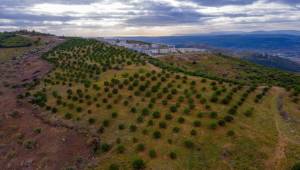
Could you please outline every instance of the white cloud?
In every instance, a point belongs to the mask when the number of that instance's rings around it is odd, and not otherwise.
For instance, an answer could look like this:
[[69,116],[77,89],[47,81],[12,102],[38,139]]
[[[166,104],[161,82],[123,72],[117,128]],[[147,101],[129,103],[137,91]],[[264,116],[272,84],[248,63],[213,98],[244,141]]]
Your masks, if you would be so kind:
[[16,22],[14,20],[6,19],[1,19],[0,17],[0,24],[10,24]]
[[[32,3],[22,7],[0,5],[0,24],[7,26],[12,26],[7,28],[29,28],[58,34],[90,36],[106,36],[116,35],[121,36],[126,35],[130,36],[134,35],[153,36],[179,34],[199,33],[217,31],[235,31],[244,30],[248,31],[262,29],[300,29],[300,8],[299,4],[289,4],[282,1],[259,0],[253,3],[237,5],[225,5],[207,6],[188,0],[97,0],[92,3],[82,4],[84,3],[77,4],[75,3],[71,4],[54,2],[42,3]],[[9,16],[11,14],[17,14],[16,19],[7,19],[1,16],[1,14]],[[138,22],[130,22],[133,19]],[[158,26],[159,24],[164,26]]]
[[24,11],[27,12],[40,15],[42,14],[46,15],[63,16],[75,16],[80,17],[87,16],[95,14],[113,14],[118,13],[116,14],[126,13],[130,11],[134,11],[134,10],[133,6],[129,5],[119,2],[114,2],[112,3],[97,3],[85,4],[75,5],[59,4],[45,3],[39,4],[35,4],[25,9]]

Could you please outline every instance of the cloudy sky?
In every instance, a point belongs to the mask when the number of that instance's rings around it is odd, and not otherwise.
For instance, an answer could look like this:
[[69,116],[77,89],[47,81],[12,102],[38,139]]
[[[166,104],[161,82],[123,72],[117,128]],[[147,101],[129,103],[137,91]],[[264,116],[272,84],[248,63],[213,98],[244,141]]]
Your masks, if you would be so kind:
[[5,31],[21,29],[28,29],[51,33],[59,35],[86,36],[154,36],[167,35],[190,34],[230,31],[282,30],[300,30],[300,0],[46,0],[0,0],[0,31]]

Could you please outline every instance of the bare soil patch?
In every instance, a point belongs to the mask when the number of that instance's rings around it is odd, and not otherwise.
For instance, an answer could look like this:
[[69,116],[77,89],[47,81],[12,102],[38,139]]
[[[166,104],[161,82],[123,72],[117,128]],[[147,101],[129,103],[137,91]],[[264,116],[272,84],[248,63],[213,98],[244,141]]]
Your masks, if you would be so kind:
[[42,77],[50,71],[52,66],[39,57],[62,41],[53,37],[51,43],[30,52],[18,59],[11,60],[0,64],[0,123],[0,167],[4,169],[54,169],[52,170],[64,169],[68,167],[72,167],[76,169],[83,169],[92,158],[91,152],[87,142],[88,136],[77,132],[71,129],[60,126],[55,126],[46,123],[32,114],[41,111],[29,104],[23,103],[18,101],[17,96],[25,91],[23,85],[31,82]]

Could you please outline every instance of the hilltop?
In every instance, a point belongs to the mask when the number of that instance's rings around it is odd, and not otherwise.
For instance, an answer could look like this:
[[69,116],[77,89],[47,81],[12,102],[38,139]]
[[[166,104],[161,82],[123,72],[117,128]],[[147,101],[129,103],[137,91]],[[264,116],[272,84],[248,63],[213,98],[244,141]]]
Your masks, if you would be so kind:
[[[23,89],[16,93],[17,102],[22,102],[21,106],[16,106],[16,111],[10,112],[5,109],[5,121],[12,122],[26,119],[31,113],[18,111],[22,105],[34,108],[33,116],[42,122],[27,121],[26,124],[35,123],[35,128],[30,132],[30,128],[23,132],[24,127],[18,127],[15,135],[12,131],[7,141],[16,141],[13,146],[5,145],[9,154],[1,154],[5,161],[0,163],[4,167],[8,167],[7,161],[13,169],[26,167],[13,161],[33,158],[26,166],[34,168],[39,167],[53,169],[108,169],[112,170],[123,169],[289,169],[297,164],[300,157],[300,132],[299,83],[299,76],[295,74],[268,68],[219,54],[190,53],[185,55],[181,54],[155,58],[128,49],[89,39],[69,38],[61,42],[56,39],[59,45],[43,54],[43,61],[47,69],[42,71],[40,67],[25,78],[15,82],[4,82],[3,88],[14,90],[19,88]],[[63,150],[58,159],[53,157],[53,144]],[[11,122],[1,125],[9,129]],[[33,80],[31,75],[40,74]],[[42,158],[35,155],[44,153]],[[62,135],[63,140],[55,139]],[[51,160],[49,166],[45,160]],[[15,149],[21,154],[14,154]],[[54,140],[48,140],[55,135]]]

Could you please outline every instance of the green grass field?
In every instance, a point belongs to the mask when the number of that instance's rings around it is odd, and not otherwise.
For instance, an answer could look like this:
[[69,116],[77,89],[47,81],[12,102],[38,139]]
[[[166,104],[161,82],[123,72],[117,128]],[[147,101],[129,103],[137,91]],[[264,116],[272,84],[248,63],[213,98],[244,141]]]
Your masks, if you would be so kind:
[[[278,111],[277,105],[279,96],[283,94],[284,109],[288,111],[294,120],[300,120],[300,115],[297,101],[292,102],[291,100],[298,97],[298,94],[291,97],[293,90],[289,92],[282,88],[249,83],[243,84],[223,79],[212,78],[209,72],[207,76],[192,76],[183,72],[152,65],[153,61],[146,56],[119,47],[115,47],[92,40],[72,39],[56,48],[43,57],[56,66],[50,74],[30,88],[25,95],[33,103],[47,110],[49,114],[60,119],[97,132],[101,141],[99,145],[93,147],[93,151],[97,159],[96,167],[91,167],[87,169],[168,169],[172,170],[193,169],[229,169],[290,169],[299,159],[300,150],[295,135],[289,134],[290,130],[286,126],[295,129],[299,128],[298,124],[283,121]],[[193,65],[192,69],[199,69],[203,72],[207,70],[199,65]],[[283,143],[286,154],[278,151]],[[188,70],[191,65],[186,64],[181,66]],[[229,78],[237,76],[228,74]],[[222,65],[216,64],[216,69]],[[298,136],[300,131],[294,131]],[[226,64],[222,68],[226,69]]]

